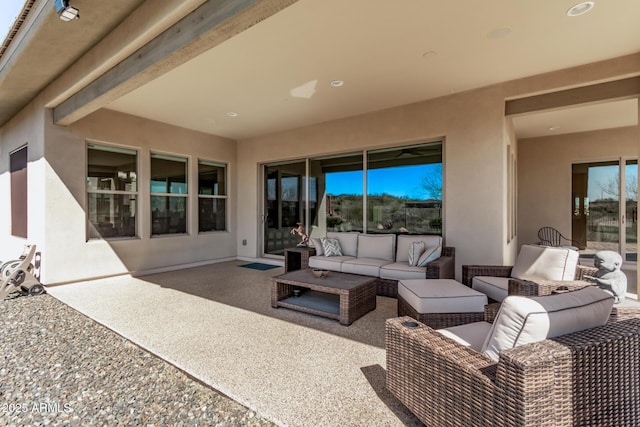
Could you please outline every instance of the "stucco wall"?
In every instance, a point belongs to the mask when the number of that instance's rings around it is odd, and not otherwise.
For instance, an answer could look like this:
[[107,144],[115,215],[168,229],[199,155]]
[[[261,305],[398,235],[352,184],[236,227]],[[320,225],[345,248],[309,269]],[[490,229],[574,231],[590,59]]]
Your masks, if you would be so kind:
[[[43,254],[42,280],[46,285],[82,279],[201,263],[236,257],[236,194],[235,179],[236,150],[234,141],[106,110],[96,112],[68,128],[53,125],[49,110],[28,108],[11,123],[4,127],[2,141],[11,141],[18,146],[29,140],[29,242],[37,243]],[[86,223],[86,140],[100,143],[121,145],[139,149],[138,238],[119,240],[87,240]],[[188,234],[150,237],[149,192],[150,151],[181,155],[189,158],[189,173]],[[228,194],[227,232],[197,233],[197,162],[199,158],[228,163]],[[9,194],[7,173],[1,173],[0,184]],[[46,140],[44,151],[32,141]],[[7,213],[3,212],[0,224],[6,228]],[[11,231],[2,229],[2,243]],[[20,251],[25,241],[18,238]],[[35,136],[30,134],[34,129],[41,133]],[[2,170],[7,171],[7,166],[2,165]]]
[[518,208],[519,214],[518,233],[521,244],[537,242],[537,230],[543,226],[553,226],[567,236],[571,236],[571,192],[572,164],[579,163],[615,160],[621,157],[637,158],[640,143],[638,126],[520,140],[518,155],[519,172],[518,179]]
[[447,245],[456,247],[456,273],[460,275],[460,264],[481,262],[501,264],[504,260],[504,201],[503,186],[506,150],[504,131],[503,94],[497,86],[321,124],[238,142],[238,192],[244,196],[239,200],[238,223],[259,225],[239,230],[238,240],[248,239],[248,246],[238,245],[239,256],[255,257],[260,254],[261,223],[259,219],[261,190],[260,163],[368,149],[434,140],[444,137],[444,233]]
[[[5,261],[17,258],[22,252],[24,245],[28,243],[37,245],[37,250],[42,250],[45,242],[43,217],[46,207],[44,198],[43,183],[45,164],[43,157],[44,149],[44,110],[33,105],[29,105],[0,129],[0,194],[2,198],[0,213],[0,260]],[[10,199],[11,195],[10,160],[10,152],[28,144],[28,181],[27,185],[29,189],[27,202],[28,210],[28,228],[29,239],[11,236],[11,214]]]

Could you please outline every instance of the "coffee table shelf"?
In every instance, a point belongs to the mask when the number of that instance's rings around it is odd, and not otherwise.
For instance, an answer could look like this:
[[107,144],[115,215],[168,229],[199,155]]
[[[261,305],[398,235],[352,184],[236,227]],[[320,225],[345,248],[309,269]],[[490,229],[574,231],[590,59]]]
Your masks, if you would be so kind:
[[[289,272],[272,278],[271,306],[275,308],[281,307],[338,320],[342,325],[350,325],[353,321],[376,308],[376,293],[375,278],[336,272],[331,272],[327,277],[315,278],[310,269]],[[294,297],[294,290],[301,290],[300,296]]]

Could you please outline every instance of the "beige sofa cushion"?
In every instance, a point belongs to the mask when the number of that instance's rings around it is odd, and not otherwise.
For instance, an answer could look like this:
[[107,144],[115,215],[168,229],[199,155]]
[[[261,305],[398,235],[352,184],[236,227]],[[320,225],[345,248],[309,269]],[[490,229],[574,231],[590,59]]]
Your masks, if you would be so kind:
[[559,294],[534,297],[508,296],[502,303],[500,309],[481,351],[490,358],[498,361],[500,351],[522,345],[603,325],[607,322],[613,306],[613,296],[594,286],[588,286],[579,290]]
[[357,232],[327,232],[326,237],[329,238],[335,238],[339,241],[343,256],[350,256],[355,257],[359,255],[357,253],[358,249],[358,236],[361,234]]
[[539,280],[573,280],[574,278],[579,256],[578,252],[570,249],[537,245],[523,245],[513,267],[511,275],[515,278],[534,281]]
[[487,302],[487,296],[468,287],[460,283],[453,279],[409,279],[398,281],[398,295],[400,296],[419,313],[466,313],[471,312],[482,313]]
[[504,300],[508,295],[508,288],[509,278],[504,277],[482,276],[474,276],[472,280],[472,289],[483,293],[493,300],[499,302]]
[[371,235],[359,234],[357,237],[358,246],[357,253],[357,258],[365,258],[385,260],[392,262],[394,260],[395,246],[395,242],[396,236],[393,234],[383,234],[377,235],[375,234]]

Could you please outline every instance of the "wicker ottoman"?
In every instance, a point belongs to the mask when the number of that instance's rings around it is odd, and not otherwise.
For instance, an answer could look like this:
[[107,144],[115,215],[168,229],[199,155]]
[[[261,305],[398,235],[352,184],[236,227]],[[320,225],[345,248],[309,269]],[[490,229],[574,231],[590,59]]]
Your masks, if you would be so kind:
[[484,306],[488,303],[486,295],[470,288],[452,279],[411,279],[398,281],[398,316],[409,316],[435,329],[449,327],[484,320]]

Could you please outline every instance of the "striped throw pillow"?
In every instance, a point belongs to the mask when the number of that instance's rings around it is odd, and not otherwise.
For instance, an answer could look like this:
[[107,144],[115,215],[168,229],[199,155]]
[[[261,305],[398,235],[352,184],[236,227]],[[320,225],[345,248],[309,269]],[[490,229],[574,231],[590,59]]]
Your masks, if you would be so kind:
[[335,238],[321,238],[321,241],[324,253],[324,256],[330,257],[331,256],[342,256],[342,252],[341,247],[339,241]]

